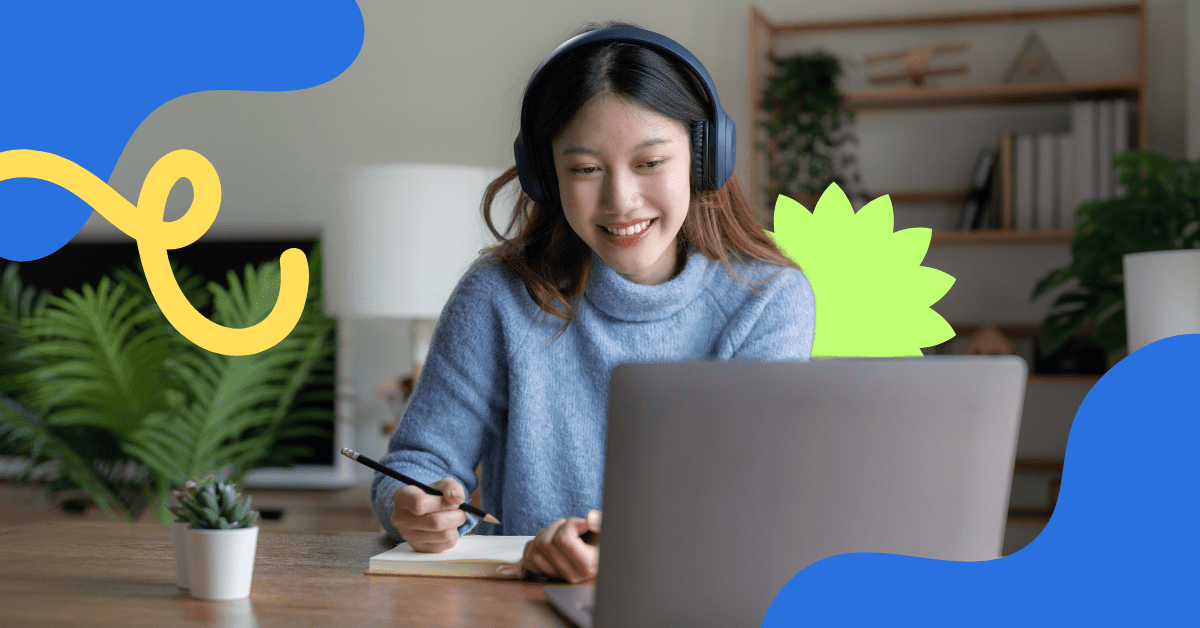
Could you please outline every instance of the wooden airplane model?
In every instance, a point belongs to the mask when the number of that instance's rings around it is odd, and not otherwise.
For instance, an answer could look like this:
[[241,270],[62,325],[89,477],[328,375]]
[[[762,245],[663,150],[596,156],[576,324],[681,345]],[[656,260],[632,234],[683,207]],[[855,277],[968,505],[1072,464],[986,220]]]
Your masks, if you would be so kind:
[[969,65],[965,64],[934,68],[929,67],[931,59],[935,54],[954,53],[965,51],[968,45],[966,41],[956,43],[920,46],[889,52],[876,53],[865,57],[865,63],[872,64],[887,61],[899,60],[904,72],[877,75],[867,78],[871,84],[882,84],[908,81],[914,87],[927,86],[926,79],[931,76],[935,76],[966,73]]

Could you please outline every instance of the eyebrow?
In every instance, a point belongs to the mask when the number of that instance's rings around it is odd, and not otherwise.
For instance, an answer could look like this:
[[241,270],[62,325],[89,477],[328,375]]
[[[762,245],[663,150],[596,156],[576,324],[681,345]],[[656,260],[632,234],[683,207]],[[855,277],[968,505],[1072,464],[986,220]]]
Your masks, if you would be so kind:
[[[586,154],[595,155],[599,152],[594,149],[582,146],[575,146],[565,149],[562,153],[563,156],[574,154]],[[637,144],[634,148],[635,151],[651,146],[665,143],[669,143],[673,140],[666,138],[651,138]]]

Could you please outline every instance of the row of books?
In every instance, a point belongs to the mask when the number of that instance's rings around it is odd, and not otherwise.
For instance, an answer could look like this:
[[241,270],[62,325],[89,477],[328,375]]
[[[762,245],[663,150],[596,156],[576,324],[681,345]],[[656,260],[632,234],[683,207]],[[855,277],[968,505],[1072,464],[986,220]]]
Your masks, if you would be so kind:
[[1001,135],[998,148],[986,147],[979,152],[968,194],[957,223],[957,229],[1074,229],[1075,213],[1082,203],[1124,195],[1114,164],[1114,157],[1132,147],[1131,104],[1129,100],[1103,100],[1099,101],[1075,101],[1070,104],[1071,131],[1063,133],[1046,132],[1040,133],[1006,132]]

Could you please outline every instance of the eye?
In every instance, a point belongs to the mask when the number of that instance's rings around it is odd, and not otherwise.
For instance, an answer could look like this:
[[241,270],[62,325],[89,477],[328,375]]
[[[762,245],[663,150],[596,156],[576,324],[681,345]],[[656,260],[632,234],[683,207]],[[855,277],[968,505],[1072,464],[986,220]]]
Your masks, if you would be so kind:
[[592,166],[586,166],[588,167],[576,168],[572,168],[571,171],[582,174],[591,174],[599,168]]
[[652,169],[657,167],[662,164],[666,160],[655,160],[644,163],[644,165]]

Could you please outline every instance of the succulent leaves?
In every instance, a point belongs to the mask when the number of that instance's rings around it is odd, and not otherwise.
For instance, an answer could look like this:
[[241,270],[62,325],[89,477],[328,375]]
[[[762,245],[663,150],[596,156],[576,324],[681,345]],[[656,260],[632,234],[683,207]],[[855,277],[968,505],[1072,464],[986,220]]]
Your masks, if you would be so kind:
[[170,506],[171,511],[180,519],[190,522],[192,527],[202,529],[225,529],[248,528],[255,524],[258,513],[250,510],[251,497],[247,497],[244,502],[233,484],[221,482],[210,476],[189,488],[173,491],[179,501],[179,506]]

